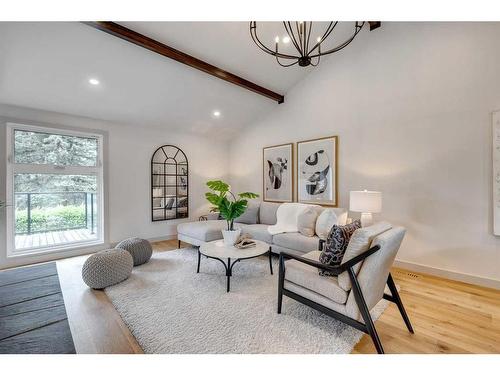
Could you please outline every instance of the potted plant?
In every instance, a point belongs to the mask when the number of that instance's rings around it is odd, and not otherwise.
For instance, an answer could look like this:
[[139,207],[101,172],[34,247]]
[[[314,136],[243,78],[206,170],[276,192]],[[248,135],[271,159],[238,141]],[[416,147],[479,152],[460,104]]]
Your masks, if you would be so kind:
[[220,214],[227,221],[227,229],[222,231],[225,244],[231,246],[236,243],[241,233],[240,229],[234,230],[234,220],[243,214],[247,208],[248,200],[246,199],[253,199],[258,197],[258,194],[247,192],[240,193],[235,195],[230,189],[230,186],[226,183],[220,180],[215,180],[213,181],[209,181],[205,184],[213,191],[205,194],[207,200],[217,208]]

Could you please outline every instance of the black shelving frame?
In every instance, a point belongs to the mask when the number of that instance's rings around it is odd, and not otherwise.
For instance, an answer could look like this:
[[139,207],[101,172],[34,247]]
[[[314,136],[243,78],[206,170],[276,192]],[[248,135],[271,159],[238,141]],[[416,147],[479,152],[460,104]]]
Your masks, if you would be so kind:
[[[187,157],[181,149],[173,145],[164,145],[157,148],[153,154],[151,160],[151,217],[152,221],[159,221],[172,220],[189,217],[189,166]],[[171,198],[175,198],[174,203],[175,206],[168,210],[166,202]],[[179,208],[179,202],[181,198],[185,198],[185,205]],[[161,203],[161,207],[155,206],[155,199],[159,199]],[[161,189],[161,196],[155,195],[155,189]],[[175,215],[168,215],[167,212],[175,209]],[[170,177],[175,178],[175,184],[172,183]],[[175,188],[175,194],[168,193]],[[159,211],[163,212],[159,215],[154,214]],[[185,191],[185,195],[181,191],[181,187]],[[182,178],[185,178],[185,182],[181,182]],[[175,168],[175,173],[170,172]]]

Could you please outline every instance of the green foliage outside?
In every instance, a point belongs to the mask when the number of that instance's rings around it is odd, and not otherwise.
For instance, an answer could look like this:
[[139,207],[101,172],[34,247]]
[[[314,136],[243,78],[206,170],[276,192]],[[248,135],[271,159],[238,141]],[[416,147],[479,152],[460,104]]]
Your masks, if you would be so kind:
[[97,140],[94,138],[33,132],[20,130],[16,130],[14,138],[15,144],[15,159],[16,163],[51,164],[56,165],[91,166],[95,166],[97,161]]
[[[88,174],[78,175],[52,174],[18,173],[14,175],[14,184],[15,198],[12,204],[16,211],[16,233],[26,233],[28,229],[28,216],[27,207],[31,206],[31,232],[44,232],[86,227],[85,216],[85,200],[90,198],[90,193],[96,193],[97,187],[97,179],[95,175]],[[14,157],[16,163],[65,166],[96,166],[98,162],[98,139],[90,137],[63,135],[21,130],[16,130],[14,136]],[[0,207],[4,206],[6,202],[0,202]],[[27,193],[31,193],[29,202]]]
[[[64,206],[50,207],[41,209],[37,208],[31,210],[31,232],[37,232],[54,231],[64,229],[70,229],[83,228],[86,226],[85,207],[82,205],[78,206]],[[16,233],[28,233],[28,223],[27,210],[16,210]]]
[[230,191],[230,186],[226,183],[220,180],[214,180],[206,183],[212,192],[207,192],[205,195],[208,201],[212,204],[219,210],[220,214],[227,222],[227,230],[234,230],[234,220],[244,213],[248,204],[248,199],[256,198],[260,195],[250,192],[244,192],[236,195]]
[[[14,138],[15,150],[14,154],[16,163],[39,164],[45,164],[63,166],[95,166],[97,162],[97,155],[98,147],[97,140],[93,138],[52,134],[20,130],[16,130]],[[91,175],[38,174],[30,173],[19,173],[14,175],[14,188],[16,193],[57,193],[66,192],[70,194],[36,195],[32,196],[31,206],[40,208],[45,207],[54,207],[60,205],[78,205],[82,203],[83,192],[96,192],[97,181],[95,176]],[[25,195],[17,195],[15,205],[16,209],[25,209],[27,204]]]

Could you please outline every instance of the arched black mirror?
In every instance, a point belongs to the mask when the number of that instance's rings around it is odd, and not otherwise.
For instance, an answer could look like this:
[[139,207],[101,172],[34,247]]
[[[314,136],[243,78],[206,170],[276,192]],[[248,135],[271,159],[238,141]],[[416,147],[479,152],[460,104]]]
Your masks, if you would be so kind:
[[152,192],[151,197],[152,217],[152,221],[159,221],[183,218],[187,218],[189,205],[188,198],[189,187],[188,180],[188,161],[184,152],[176,146],[169,145],[165,145],[158,148],[154,153],[151,160],[151,182]]

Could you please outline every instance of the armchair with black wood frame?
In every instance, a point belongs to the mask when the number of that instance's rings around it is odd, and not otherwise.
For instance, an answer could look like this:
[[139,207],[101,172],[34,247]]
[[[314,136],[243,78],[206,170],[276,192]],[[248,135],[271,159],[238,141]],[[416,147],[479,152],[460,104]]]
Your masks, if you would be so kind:
[[[371,316],[370,311],[382,298],[396,304],[409,331],[413,334],[413,329],[398,292],[390,271],[392,265],[405,233],[405,229],[401,227],[393,228],[387,223],[381,223],[370,227],[358,229],[352,237],[341,264],[334,267],[319,263],[319,251],[314,251],[301,256],[281,252],[279,259],[278,314],[282,311],[283,294],[326,314],[370,335],[378,353],[383,354],[384,350]],[[327,270],[332,276],[319,276],[318,269]],[[384,292],[386,284],[390,291],[390,295]],[[320,241],[320,251],[325,243]]]

